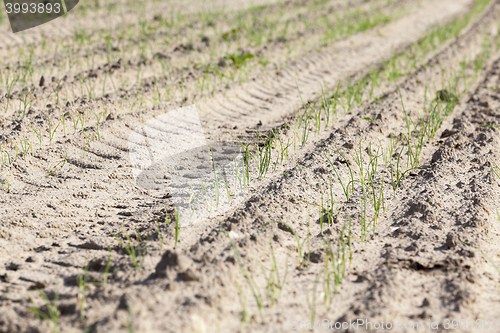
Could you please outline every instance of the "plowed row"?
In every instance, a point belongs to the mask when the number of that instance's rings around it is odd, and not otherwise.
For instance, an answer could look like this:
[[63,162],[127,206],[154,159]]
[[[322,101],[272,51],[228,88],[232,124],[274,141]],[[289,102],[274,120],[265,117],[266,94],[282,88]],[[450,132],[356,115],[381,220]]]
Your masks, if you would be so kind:
[[[81,7],[71,15],[19,35],[0,32],[0,182],[0,332],[237,332],[286,332],[316,322],[332,325],[361,319],[379,322],[423,324],[421,331],[446,331],[446,320],[489,320],[490,331],[498,330],[498,247],[499,147],[500,4],[497,0],[409,1],[331,1],[249,3],[220,1],[205,7],[205,2],[172,3],[96,2],[97,6]],[[254,156],[267,148],[271,158],[269,169],[259,173],[257,160],[248,155],[250,180],[245,199],[228,210],[195,224],[176,226],[174,204],[169,192],[140,187],[135,181],[129,154],[129,136],[150,119],[187,105],[196,104],[206,140],[243,145]],[[371,331],[365,327],[350,328],[346,332]],[[429,320],[440,324],[436,330],[428,328]],[[413,332],[407,325],[397,332]]]

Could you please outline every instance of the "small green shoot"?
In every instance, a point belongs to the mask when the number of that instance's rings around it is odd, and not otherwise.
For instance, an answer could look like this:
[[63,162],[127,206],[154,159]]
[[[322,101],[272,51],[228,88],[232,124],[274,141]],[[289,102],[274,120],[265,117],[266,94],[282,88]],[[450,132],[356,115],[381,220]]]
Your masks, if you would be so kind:
[[219,228],[224,235],[228,238],[234,251],[235,255],[237,261],[241,271],[247,283],[250,288],[259,309],[261,318],[264,319],[264,308],[262,296],[256,283],[246,270],[241,257],[239,253],[238,249],[234,241],[229,235],[223,228],[221,224],[219,224]]
[[276,223],[284,225],[286,227],[291,231],[295,238],[297,242],[298,248],[298,255],[299,267],[302,262],[302,249],[301,245],[300,240],[293,228],[286,223],[281,221],[272,221],[266,223],[262,226],[261,231],[264,232],[265,227],[268,225],[272,223]]
[[126,251],[129,255],[133,263],[134,267],[137,272],[142,270],[147,248],[147,241],[149,240],[149,236],[145,239],[146,243],[143,247],[141,244],[142,240],[138,230],[136,230],[137,240],[137,247],[134,246],[132,241],[129,235],[122,229],[123,234],[124,234],[127,241],[127,244],[124,243],[123,240],[116,235],[112,233],[112,235]]
[[48,314],[41,310],[36,307],[33,297],[29,295],[31,301],[32,307],[31,305],[30,311],[34,313],[37,319],[43,318],[51,328],[51,333],[59,333],[59,317],[60,313],[58,307],[59,295],[57,289],[57,285],[54,294],[54,300],[52,304],[49,299],[43,291],[39,290],[38,291],[42,299],[44,300]]
[[47,177],[54,175],[57,171],[62,169],[65,165],[67,161],[67,153],[65,150],[65,154],[64,158],[55,164],[50,164],[46,174],[46,178]]

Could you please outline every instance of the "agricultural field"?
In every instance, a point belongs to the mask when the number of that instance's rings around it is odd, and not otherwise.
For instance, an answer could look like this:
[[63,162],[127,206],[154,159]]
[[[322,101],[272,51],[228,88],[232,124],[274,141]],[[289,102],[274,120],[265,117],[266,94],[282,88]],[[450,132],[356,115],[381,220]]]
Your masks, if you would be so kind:
[[310,331],[375,332],[383,329],[398,332],[500,332],[500,16],[500,0],[165,0],[82,0],[74,10],[48,23],[13,35],[2,3],[0,14],[0,332],[277,332]]

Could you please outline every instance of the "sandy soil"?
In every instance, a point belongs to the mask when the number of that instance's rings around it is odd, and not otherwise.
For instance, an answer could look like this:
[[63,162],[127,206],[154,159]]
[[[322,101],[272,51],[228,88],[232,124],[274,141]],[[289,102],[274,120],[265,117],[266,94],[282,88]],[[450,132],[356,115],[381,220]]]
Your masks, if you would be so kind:
[[[86,10],[81,3],[72,15],[13,36],[3,20],[0,33],[0,185],[0,332],[286,332],[304,329],[311,321],[331,325],[360,321],[391,324],[395,332],[500,332],[499,205],[500,118],[500,2],[464,0],[346,1],[192,1],[176,2],[99,1]],[[186,200],[187,192],[174,186],[171,175],[148,174],[153,136],[183,134],[182,116],[160,125],[166,113],[194,104],[204,139],[218,149],[247,146],[254,155],[272,141],[271,164],[264,177],[250,156],[249,183],[230,203],[193,223],[174,223],[179,200]],[[187,179],[197,178],[183,168],[202,172],[209,161],[197,152],[169,163]],[[365,325],[340,327],[343,332],[373,332]],[[138,181],[140,173],[153,176],[152,183],[166,186],[145,186]],[[327,112],[308,117],[327,104]],[[277,133],[287,149],[280,151]],[[177,141],[167,151],[181,149]]]

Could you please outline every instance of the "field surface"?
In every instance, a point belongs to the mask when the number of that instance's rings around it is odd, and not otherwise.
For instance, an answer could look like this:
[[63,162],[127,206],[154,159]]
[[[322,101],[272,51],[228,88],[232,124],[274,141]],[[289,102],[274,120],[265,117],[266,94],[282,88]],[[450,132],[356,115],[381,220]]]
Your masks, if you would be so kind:
[[[382,322],[397,332],[500,332],[500,83],[500,0],[249,0],[180,1],[84,0],[65,17],[14,35],[2,6],[0,17],[0,332],[270,332],[313,331],[374,332]],[[188,150],[192,142],[207,143]],[[224,172],[219,175],[216,166],[223,165]]]

